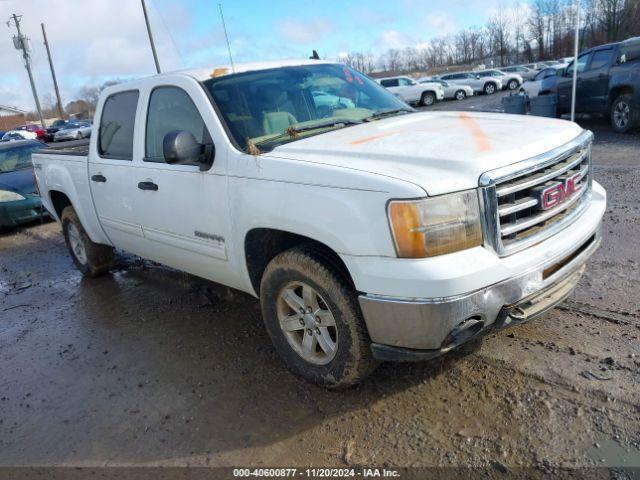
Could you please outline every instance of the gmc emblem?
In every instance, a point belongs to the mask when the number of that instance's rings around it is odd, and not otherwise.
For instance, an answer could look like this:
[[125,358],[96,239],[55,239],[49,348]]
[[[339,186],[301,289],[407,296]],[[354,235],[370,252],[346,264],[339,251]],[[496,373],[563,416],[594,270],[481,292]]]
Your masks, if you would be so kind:
[[548,210],[560,204],[577,192],[581,189],[582,185],[580,182],[582,178],[582,174],[579,172],[561,182],[556,182],[550,185],[540,186],[531,190],[534,196],[538,201],[538,208],[542,210]]

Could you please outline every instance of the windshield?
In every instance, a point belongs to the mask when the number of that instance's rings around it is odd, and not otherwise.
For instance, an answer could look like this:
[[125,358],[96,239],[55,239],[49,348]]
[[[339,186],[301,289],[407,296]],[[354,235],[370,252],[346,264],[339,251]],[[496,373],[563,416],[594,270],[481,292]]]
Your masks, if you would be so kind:
[[256,145],[261,151],[286,143],[313,135],[386,116],[412,111],[407,105],[385,89],[362,74],[346,66],[338,64],[320,64],[278,68],[228,75],[202,82],[213,98],[233,138],[240,147],[248,152]]
[[28,141],[29,142],[11,144],[0,146],[0,174],[28,168],[31,168],[31,155],[34,150],[43,147],[39,143]]

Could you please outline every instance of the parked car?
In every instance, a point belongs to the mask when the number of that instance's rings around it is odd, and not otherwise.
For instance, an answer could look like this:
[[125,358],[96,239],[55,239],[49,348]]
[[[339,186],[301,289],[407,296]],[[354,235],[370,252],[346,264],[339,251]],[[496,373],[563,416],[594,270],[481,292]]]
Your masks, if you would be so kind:
[[[585,270],[585,263],[601,242],[601,220],[606,207],[606,192],[593,178],[590,159],[593,134],[570,122],[538,117],[469,112],[417,112],[364,75],[343,64],[318,60],[256,63],[164,74],[108,87],[101,92],[95,115],[96,137],[85,154],[73,150],[34,154],[33,163],[45,206],[59,219],[72,260],[87,278],[107,273],[113,264],[115,247],[260,297],[265,326],[279,355],[292,371],[311,382],[334,388],[352,385],[371,373],[379,361],[425,360],[442,355],[469,340],[540,316],[569,295]],[[336,110],[331,118],[319,117],[311,92],[336,83],[350,91],[354,106]]]
[[26,124],[28,125],[21,126],[16,128],[15,130],[20,131],[25,131],[30,132],[35,134],[37,139],[44,142],[45,140],[45,130],[40,127],[40,126],[33,124]]
[[558,75],[562,75],[567,65],[559,64],[559,65],[548,67],[539,71],[535,77],[531,80],[525,81],[519,91],[526,93],[529,98],[537,96],[540,91],[549,91],[548,80],[546,80]]
[[572,62],[575,59],[574,56],[569,56],[571,57],[563,57],[559,59],[558,58],[558,63],[564,64],[568,64]]
[[45,142],[53,142],[55,133],[61,129],[68,125],[69,121],[67,120],[58,119],[53,122],[46,130],[45,137]]
[[[610,119],[613,129],[619,132],[630,132],[640,125],[640,36],[621,42],[601,45],[582,52],[577,58],[576,112],[608,115]],[[558,79],[550,85],[544,94],[556,94],[558,98],[558,114],[567,113],[571,111],[571,103],[574,63],[572,62]]]
[[524,65],[525,67],[533,70],[538,71],[548,66],[546,63],[542,62],[535,62],[537,63],[532,63]]
[[504,67],[499,70],[509,73],[515,73],[521,76],[524,81],[532,79],[537,73],[537,71],[523,66],[511,66],[507,67]]
[[31,160],[31,156],[33,152],[43,147],[42,143],[34,140],[22,140],[13,142],[0,144],[0,230],[6,230],[15,226],[35,220],[43,214],[43,210],[39,193],[35,181]]
[[5,133],[2,138],[3,142],[19,140],[35,140],[38,138],[36,133],[25,130],[12,130]]
[[442,86],[438,83],[419,83],[409,77],[403,76],[398,76],[394,77],[389,77],[378,79],[378,83],[384,87],[407,103],[412,104],[418,104],[424,106],[430,106],[439,101],[444,99],[444,91]]
[[70,122],[57,131],[54,135],[54,141],[77,140],[90,137],[92,132],[92,125],[88,123],[84,122]]
[[348,108],[354,108],[354,101],[347,97],[343,97],[321,90],[311,92],[317,110],[321,117],[330,117],[336,110]]
[[505,72],[501,70],[495,69],[490,69],[488,70],[483,70],[475,72],[478,77],[483,78],[496,78],[501,80],[502,84],[502,89],[516,90],[523,82],[523,77],[516,73],[509,72]]
[[443,80],[438,79],[434,79],[430,77],[425,77],[418,80],[419,83],[438,83],[442,86],[444,93],[444,99],[454,100],[462,100],[466,98],[474,95],[474,91],[470,86],[464,85],[452,85]]
[[447,82],[448,83],[454,85],[465,85],[469,86],[477,93],[483,93],[489,95],[494,93],[502,89],[502,82],[500,78],[491,77],[489,78],[481,78],[477,75],[469,72],[458,72],[456,73],[452,73],[440,75],[436,77]]

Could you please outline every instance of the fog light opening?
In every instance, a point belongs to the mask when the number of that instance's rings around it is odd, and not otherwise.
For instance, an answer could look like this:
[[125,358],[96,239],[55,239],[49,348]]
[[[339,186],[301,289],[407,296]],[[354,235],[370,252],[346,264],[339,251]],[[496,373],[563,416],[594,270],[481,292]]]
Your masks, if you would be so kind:
[[479,315],[468,318],[451,331],[442,343],[441,350],[442,352],[451,350],[475,337],[477,335],[484,329],[484,322]]

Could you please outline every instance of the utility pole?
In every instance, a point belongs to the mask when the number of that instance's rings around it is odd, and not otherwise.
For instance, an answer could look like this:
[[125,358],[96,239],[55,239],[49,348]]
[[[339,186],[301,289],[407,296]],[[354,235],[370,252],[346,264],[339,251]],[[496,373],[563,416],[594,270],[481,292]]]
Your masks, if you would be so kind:
[[64,112],[63,114],[61,99],[56,76],[49,45],[46,34],[45,27],[44,23],[41,23],[42,31],[47,54],[51,72],[55,91],[57,102],[57,107],[58,113],[61,119],[64,119]]
[[22,16],[18,16],[14,13],[11,18],[6,22],[8,27],[10,28],[12,19],[14,23],[17,31],[17,36],[13,37],[15,48],[23,51],[23,57],[30,81],[31,87],[42,128],[46,128],[34,81],[31,69],[30,60],[30,55],[28,50],[27,37],[21,34],[20,23]]
[[153,56],[157,73],[161,73],[161,71],[158,59],[154,41],[151,29],[147,12],[145,0],[141,0],[144,17],[149,38]]

